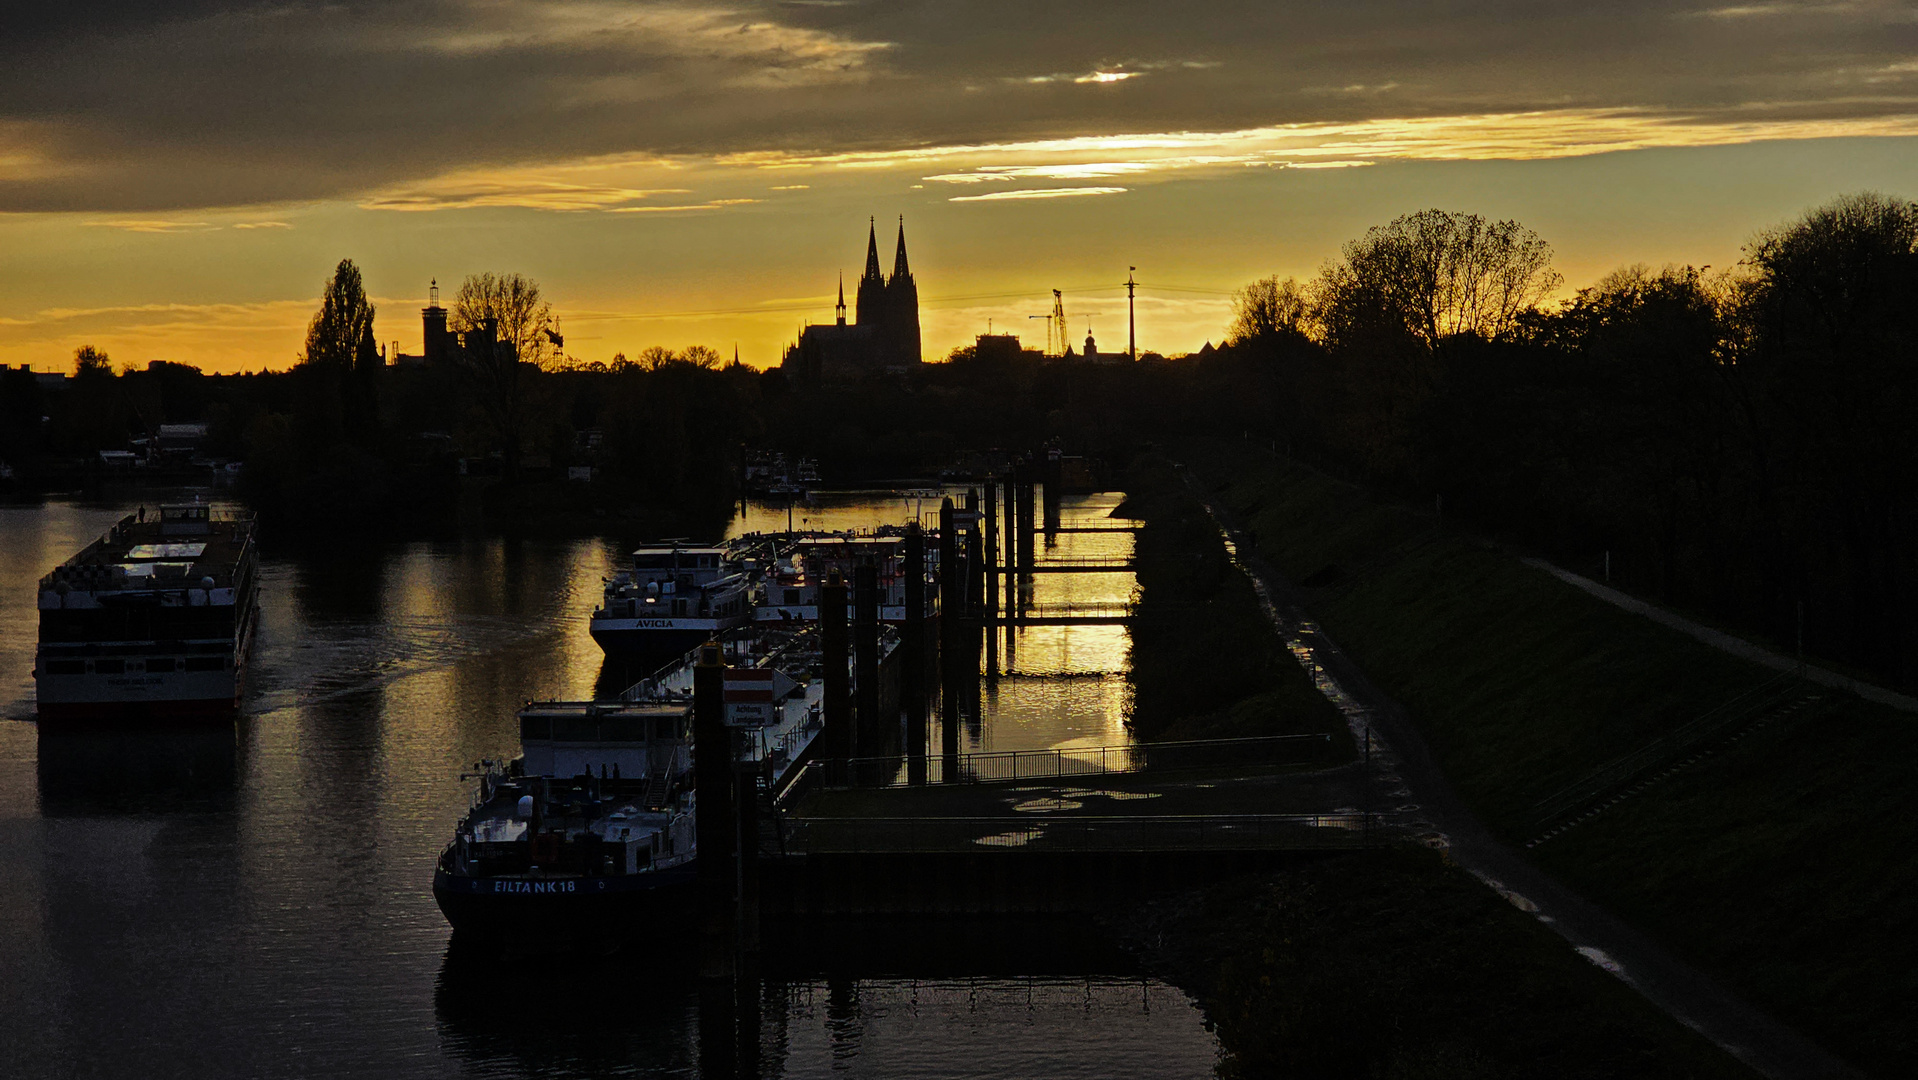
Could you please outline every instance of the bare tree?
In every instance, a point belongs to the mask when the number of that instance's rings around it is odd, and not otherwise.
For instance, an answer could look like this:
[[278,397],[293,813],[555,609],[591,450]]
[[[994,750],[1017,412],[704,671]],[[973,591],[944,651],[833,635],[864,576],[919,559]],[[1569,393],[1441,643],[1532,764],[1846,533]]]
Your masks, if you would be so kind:
[[559,335],[554,327],[551,306],[543,300],[537,283],[521,274],[494,274],[489,272],[466,277],[456,296],[451,316],[452,329],[462,332],[479,330],[491,319],[496,341],[507,347],[515,360],[542,367],[558,355]]
[[76,377],[81,378],[110,377],[113,373],[107,353],[89,344],[76,349],[74,359]]
[[693,345],[682,351],[677,358],[678,362],[700,369],[710,370],[718,368],[722,362],[722,357],[715,349],[701,345]]
[[1268,341],[1287,334],[1303,334],[1310,314],[1308,294],[1296,279],[1272,276],[1256,281],[1237,291],[1233,298],[1235,316],[1228,333],[1228,341],[1238,344]]
[[550,305],[542,299],[538,284],[520,273],[468,275],[455,297],[450,323],[461,336],[460,359],[470,376],[470,387],[488,433],[500,448],[508,475],[517,475],[524,442],[536,408],[532,386],[526,376],[529,370],[535,374],[556,356],[561,340],[553,325]]
[[1551,247],[1532,231],[1513,221],[1489,222],[1480,216],[1433,209],[1403,216],[1344,245],[1342,261],[1327,265],[1316,284],[1319,303],[1330,333],[1381,316],[1395,321],[1430,349],[1449,337],[1465,334],[1492,340],[1515,331],[1519,318],[1558,288],[1563,278],[1551,268]]

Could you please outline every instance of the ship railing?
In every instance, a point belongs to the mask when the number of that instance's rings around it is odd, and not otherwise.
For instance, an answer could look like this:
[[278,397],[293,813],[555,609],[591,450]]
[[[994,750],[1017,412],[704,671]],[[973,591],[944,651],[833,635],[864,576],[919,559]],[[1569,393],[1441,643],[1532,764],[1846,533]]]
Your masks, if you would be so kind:
[[1131,773],[1276,768],[1329,762],[1336,750],[1328,733],[1226,739],[1169,741],[1102,746],[975,752],[952,755],[900,755],[816,760],[807,764],[809,786],[894,788],[919,785],[922,773],[926,784],[979,784],[1091,778]]
[[810,854],[928,854],[990,851],[1179,853],[1209,851],[1348,850],[1382,845],[1389,835],[1376,814],[1355,812],[1318,814],[1159,815],[1039,815],[1012,817],[785,817],[787,850]]

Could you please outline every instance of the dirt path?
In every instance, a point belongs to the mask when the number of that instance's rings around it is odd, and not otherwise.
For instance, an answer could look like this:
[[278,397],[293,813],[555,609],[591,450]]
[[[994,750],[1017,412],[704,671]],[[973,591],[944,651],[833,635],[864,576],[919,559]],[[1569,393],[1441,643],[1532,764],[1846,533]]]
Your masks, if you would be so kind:
[[1797,672],[1808,681],[1855,694],[1861,698],[1906,712],[1918,712],[1918,700],[1875,685],[1860,682],[1848,676],[1811,665],[1802,665],[1797,659],[1764,649],[1748,641],[1698,623],[1535,557],[1520,557],[1524,564],[1544,571],[1614,606],[1643,616],[1729,654],[1783,672]]
[[1276,628],[1316,678],[1321,689],[1362,733],[1369,732],[1374,778],[1380,801],[1413,807],[1418,820],[1430,823],[1429,844],[1449,848],[1450,856],[1522,910],[1534,914],[1591,961],[1618,976],[1664,1012],[1697,1031],[1759,1073],[1775,1080],[1822,1080],[1860,1075],[1791,1029],[1736,996],[1647,937],[1557,882],[1495,837],[1460,800],[1402,707],[1369,681],[1362,670],[1331,641],[1305,611],[1294,588],[1250,548],[1241,546],[1236,522],[1187,471],[1185,482],[1211,513],[1237,563],[1249,576]]

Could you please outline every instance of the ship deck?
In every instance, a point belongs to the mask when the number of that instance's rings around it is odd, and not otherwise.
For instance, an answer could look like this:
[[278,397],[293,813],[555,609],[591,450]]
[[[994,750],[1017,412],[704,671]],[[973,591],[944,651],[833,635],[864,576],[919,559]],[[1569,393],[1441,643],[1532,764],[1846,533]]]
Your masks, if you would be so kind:
[[[43,589],[64,578],[84,578],[104,570],[133,567],[149,568],[168,577],[195,580],[210,576],[222,585],[228,585],[252,541],[251,519],[230,517],[207,521],[203,532],[185,533],[170,531],[156,513],[149,513],[143,522],[138,515],[128,515],[106,533],[63,562],[41,582]],[[135,573],[123,587],[136,589],[143,586]]]

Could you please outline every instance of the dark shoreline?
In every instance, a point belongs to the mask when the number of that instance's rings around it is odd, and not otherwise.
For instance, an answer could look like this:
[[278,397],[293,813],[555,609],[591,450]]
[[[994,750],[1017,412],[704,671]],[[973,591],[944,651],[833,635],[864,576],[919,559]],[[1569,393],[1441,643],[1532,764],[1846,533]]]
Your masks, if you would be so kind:
[[[1750,1076],[1745,1067],[1669,1017],[1471,875],[1408,839],[1404,847],[1303,860],[1286,870],[1112,906],[1098,921],[1150,974],[1177,985],[1201,1004],[1223,1045],[1222,1076],[1518,1077]],[[1279,724],[1344,724],[1311,684],[1256,607],[1249,584],[1226,560],[1217,533],[1167,461],[1146,459],[1134,468],[1120,512],[1147,521],[1139,541],[1142,633],[1134,633],[1133,679],[1152,716],[1134,716],[1135,731],[1270,734]],[[1167,593],[1186,601],[1196,587],[1205,603],[1154,603]],[[1173,707],[1197,701],[1197,711],[1175,715]],[[1214,689],[1195,700],[1195,685]]]

